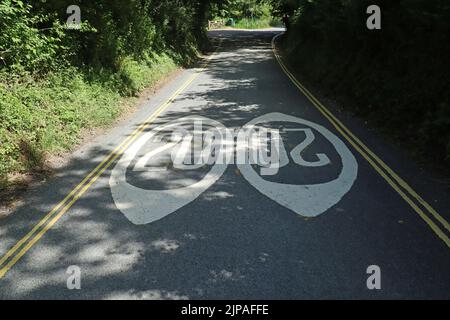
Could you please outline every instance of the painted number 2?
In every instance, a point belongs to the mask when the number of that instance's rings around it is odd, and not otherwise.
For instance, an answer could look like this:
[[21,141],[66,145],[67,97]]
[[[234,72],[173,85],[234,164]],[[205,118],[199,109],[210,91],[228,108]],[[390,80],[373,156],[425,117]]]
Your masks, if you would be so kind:
[[294,148],[290,153],[292,158],[295,163],[301,166],[308,167],[320,167],[325,166],[330,164],[331,162],[327,155],[322,153],[315,154],[318,159],[317,161],[308,161],[303,158],[302,153],[315,141],[315,136],[312,130],[308,128],[303,129],[286,129],[286,131],[300,131],[304,132],[306,136],[305,140]]

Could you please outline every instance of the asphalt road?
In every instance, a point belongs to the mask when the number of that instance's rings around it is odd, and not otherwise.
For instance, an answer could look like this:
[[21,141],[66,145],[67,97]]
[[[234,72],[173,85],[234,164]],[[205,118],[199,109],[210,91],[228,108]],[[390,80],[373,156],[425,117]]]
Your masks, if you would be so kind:
[[[186,70],[159,91],[126,122],[76,151],[68,165],[60,169],[52,180],[28,194],[25,202],[12,215],[0,221],[0,257],[2,272],[7,271],[0,280],[0,299],[9,299],[309,299],[450,298],[450,255],[447,230],[450,204],[450,186],[438,180],[438,173],[422,168],[379,133],[367,129],[363,121],[333,108],[328,109],[386,165],[380,165],[350,138],[348,133],[339,129],[297,88],[280,67],[272,51],[271,40],[280,30],[263,31],[217,31],[210,33],[218,47],[206,66]],[[173,160],[173,151],[182,157],[195,142],[195,132],[205,139],[207,128],[212,135],[216,162],[199,164]],[[377,265],[381,273],[381,290],[367,289],[367,267]],[[67,268],[77,265],[81,273],[81,290],[67,289]],[[256,150],[255,154],[267,147],[276,161],[250,163],[246,156]],[[108,161],[101,162],[126,138],[133,140]],[[408,183],[410,188],[394,183],[387,166]],[[267,137],[247,138],[251,130],[268,133]],[[75,189],[70,198],[49,215],[50,211]],[[421,203],[411,194],[411,188],[425,200]],[[228,155],[225,161],[219,161],[221,155]],[[99,164],[104,166],[90,175]],[[200,121],[204,127],[195,127]]]

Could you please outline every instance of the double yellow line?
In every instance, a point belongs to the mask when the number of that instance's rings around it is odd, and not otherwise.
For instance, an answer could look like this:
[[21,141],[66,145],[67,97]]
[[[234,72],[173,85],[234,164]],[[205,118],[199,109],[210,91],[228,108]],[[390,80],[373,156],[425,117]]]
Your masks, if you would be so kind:
[[204,71],[214,55],[215,54],[211,54],[203,66],[198,70],[175,92],[162,104],[138,127],[133,132],[133,133],[118,146],[95,168],[59,203],[43,218],[42,218],[34,228],[20,240],[5,254],[0,259],[0,280],[16,264],[45,233],[55,225],[58,221],[90,188],[96,181],[114,162],[119,157],[124,153],[127,149],[140,135],[145,130],[149,127],[162,112],[166,110],[183,91]]
[[450,231],[450,225],[438,212],[421,197],[400,177],[388,166],[357,137],[338,119],[332,113],[307,89],[303,86],[289,70],[277,51],[275,41],[282,34],[279,34],[272,39],[272,50],[281,68],[284,72],[294,84],[308,99],[317,109],[354,148],[383,178],[411,207],[427,224],[438,237],[450,248],[450,240],[448,235]]

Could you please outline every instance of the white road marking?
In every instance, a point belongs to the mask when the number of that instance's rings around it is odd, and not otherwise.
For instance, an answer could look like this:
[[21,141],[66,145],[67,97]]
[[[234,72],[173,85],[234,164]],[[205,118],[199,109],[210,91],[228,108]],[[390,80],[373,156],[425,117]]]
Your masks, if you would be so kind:
[[[325,128],[312,122],[299,118],[279,113],[270,113],[255,119],[245,125],[240,134],[245,134],[246,130],[254,130],[255,126],[271,122],[288,122],[301,124],[311,128],[317,131],[332,143],[342,160],[343,168],[338,178],[332,181],[325,183],[310,185],[298,185],[278,183],[265,180],[259,175],[255,171],[251,165],[246,161],[238,161],[237,165],[244,178],[259,191],[266,196],[283,206],[290,209],[300,215],[307,217],[315,217],[323,213],[339,202],[342,198],[351,188],[357,177],[358,167],[356,159],[344,143],[335,135]],[[241,146],[238,150],[241,154],[237,156],[241,158],[246,158],[247,148]],[[237,141],[244,141],[245,137],[241,136]]]
[[[341,140],[327,129],[315,123],[299,118],[279,113],[270,113],[250,121],[237,133],[236,154],[236,163],[243,177],[261,193],[285,207],[305,217],[316,217],[338,203],[351,188],[357,177],[358,167],[355,157]],[[126,151],[113,170],[110,179],[112,195],[118,209],[134,224],[147,224],[158,220],[189,204],[215,183],[224,173],[228,164],[233,162],[231,146],[234,146],[232,135],[220,122],[198,116],[182,118],[177,121],[157,128],[145,134]],[[215,160],[209,172],[199,181],[187,187],[164,190],[147,190],[133,186],[127,182],[126,175],[127,170],[139,152],[150,139],[155,138],[160,132],[178,128],[182,125],[195,123],[197,121],[214,128],[220,134],[213,136],[220,141],[215,141]],[[307,167],[318,167],[330,164],[330,159],[323,153],[316,154],[318,160],[313,162],[305,161],[301,154],[315,140],[313,129],[322,135],[334,146],[342,161],[342,170],[335,180],[325,183],[301,185],[278,183],[265,180],[254,169],[250,158],[262,152],[262,147],[267,152],[268,140],[271,140],[271,156],[275,155],[276,159],[261,165],[261,175],[267,174],[272,175],[278,174],[279,168],[286,166],[289,161],[281,136],[277,130],[270,130],[271,139],[261,139],[260,135],[255,135],[256,129],[266,130],[261,125],[273,122],[297,123],[307,127],[299,129],[285,129],[285,131],[303,131],[307,138],[291,151],[291,156],[296,164]],[[174,164],[179,169],[197,169],[205,165],[204,163],[184,164],[184,159],[190,158],[190,147],[194,137],[186,131],[184,136],[173,134],[172,141],[146,154],[139,159],[133,170],[142,173],[142,177],[158,178],[158,170],[146,167],[151,158],[164,151],[173,148],[176,153]],[[195,154],[201,154],[203,150],[196,148]],[[211,130],[206,136],[211,137]],[[194,136],[200,133],[195,130]]]
[[305,133],[306,139],[292,150],[290,154],[294,162],[301,166],[310,167],[318,167],[325,166],[331,163],[331,162],[327,155],[322,153],[316,154],[318,160],[313,162],[304,160],[301,154],[307,147],[311,145],[315,138],[314,134],[312,130],[308,128],[304,129],[286,129],[286,131],[301,131]]
[[[226,132],[226,128],[218,122],[204,117],[188,117],[180,119],[176,122],[158,128],[145,134],[128,149],[113,170],[110,179],[110,185],[113,198],[118,209],[133,223],[139,225],[151,223],[161,219],[188,204],[199,196],[216,182],[222,175],[226,169],[227,164],[214,164],[211,169],[202,180],[187,187],[165,190],[145,190],[134,186],[128,183],[126,179],[126,175],[127,169],[141,148],[153,137],[160,132],[179,125],[182,123],[191,123],[197,120],[203,121],[204,124],[209,124]],[[219,157],[227,148],[218,148]],[[225,138],[221,141],[225,145]]]

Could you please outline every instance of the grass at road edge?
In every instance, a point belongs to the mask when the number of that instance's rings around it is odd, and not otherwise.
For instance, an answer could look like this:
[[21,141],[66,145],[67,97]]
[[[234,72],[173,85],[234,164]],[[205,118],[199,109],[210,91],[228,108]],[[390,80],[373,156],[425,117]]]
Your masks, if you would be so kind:
[[263,29],[275,27],[283,27],[283,24],[279,21],[269,18],[253,19],[245,18],[237,21],[234,27],[234,28],[241,29]]
[[23,188],[23,182],[12,177],[35,172],[43,171],[47,157],[71,149],[79,143],[84,130],[108,126],[134,102],[138,93],[147,87],[151,87],[177,69],[178,65],[170,54],[161,54],[139,62],[128,57],[122,61],[115,72],[107,70],[83,70],[72,67],[50,74],[41,80],[25,75],[11,79],[8,74],[0,74],[0,203],[10,200],[3,194],[7,189]]

